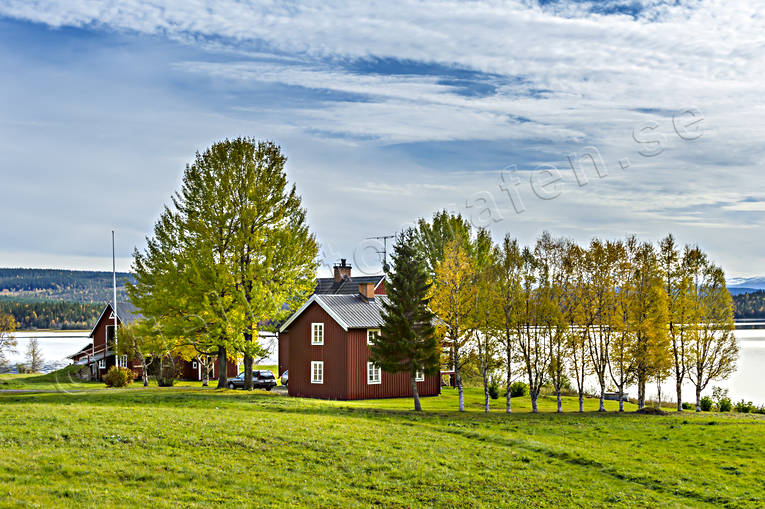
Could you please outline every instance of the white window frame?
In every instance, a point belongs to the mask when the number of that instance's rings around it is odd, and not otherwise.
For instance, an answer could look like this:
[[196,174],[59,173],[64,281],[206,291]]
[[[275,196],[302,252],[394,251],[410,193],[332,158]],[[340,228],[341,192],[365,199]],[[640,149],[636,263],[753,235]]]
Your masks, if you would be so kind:
[[100,359],[98,362],[98,368],[101,369],[105,369],[106,365],[105,364],[105,359]]
[[374,385],[381,384],[381,378],[382,380],[381,372],[382,374],[381,368],[372,362],[367,362],[367,385]]
[[[315,322],[311,324],[311,345],[319,346],[324,344],[324,322]],[[320,338],[317,342],[316,336],[317,338],[317,331],[320,332]]]
[[197,361],[193,361],[192,364],[192,369],[197,369],[198,367],[198,363]]
[[127,355],[121,355],[119,359],[119,367],[126,368],[127,368],[128,363],[127,362]]
[[415,381],[418,382],[424,382],[425,378],[425,374],[423,370],[417,370],[415,374]]
[[311,384],[323,384],[324,378],[324,361],[311,361]]
[[372,345],[370,338],[372,334],[377,334],[378,336],[382,333],[380,329],[367,329],[367,345]]

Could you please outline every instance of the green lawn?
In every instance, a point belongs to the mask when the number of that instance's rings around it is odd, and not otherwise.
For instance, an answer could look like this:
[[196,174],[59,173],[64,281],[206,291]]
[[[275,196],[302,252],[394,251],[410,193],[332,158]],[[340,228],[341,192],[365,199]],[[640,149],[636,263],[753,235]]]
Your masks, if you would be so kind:
[[[466,414],[456,413],[456,393],[447,388],[442,396],[423,399],[424,414],[410,412],[410,399],[345,402],[298,399],[261,391],[247,392],[183,387],[168,389],[140,388],[68,393],[0,394],[0,506],[139,507],[369,507],[548,507],[573,506],[762,507],[765,503],[765,418],[751,415],[684,414],[663,416],[609,413],[553,414],[554,399],[543,399],[540,414],[530,414],[528,398],[514,399],[514,415],[503,414],[503,400],[492,401],[497,411],[487,415],[481,413],[482,393],[468,388]],[[576,400],[566,398],[565,409],[575,409]],[[587,409],[596,409],[596,401],[587,401]]]

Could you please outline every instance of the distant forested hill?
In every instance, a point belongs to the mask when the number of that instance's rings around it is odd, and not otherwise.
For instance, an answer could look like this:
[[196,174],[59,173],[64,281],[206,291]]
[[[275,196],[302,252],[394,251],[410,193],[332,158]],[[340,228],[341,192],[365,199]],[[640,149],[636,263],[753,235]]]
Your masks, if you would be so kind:
[[[105,303],[112,300],[112,272],[6,268],[0,268],[0,312],[11,314],[16,320],[18,329],[90,329],[101,312]],[[125,284],[126,280],[133,280],[133,275],[126,273],[117,273],[118,302],[126,301]]]
[[19,330],[28,329],[84,330],[92,328],[103,309],[103,304],[91,303],[83,303],[60,301],[20,299],[12,297],[0,297],[0,312],[14,316]]
[[[72,302],[91,303],[102,303],[112,299],[112,272],[107,272],[33,269],[0,268],[0,295],[5,296],[32,298],[44,300],[60,300]],[[117,273],[117,281],[119,297],[124,293],[125,281],[133,277],[128,273]]]
[[755,292],[739,294],[733,296],[735,307],[735,318],[765,318],[765,291],[761,290]]

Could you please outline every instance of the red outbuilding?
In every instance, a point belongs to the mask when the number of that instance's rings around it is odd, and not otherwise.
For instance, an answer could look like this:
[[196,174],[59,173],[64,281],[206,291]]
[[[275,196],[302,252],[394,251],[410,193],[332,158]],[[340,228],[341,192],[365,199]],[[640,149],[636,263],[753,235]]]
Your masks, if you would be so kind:
[[[370,361],[369,343],[373,336],[380,333],[382,304],[387,297],[374,291],[380,285],[374,281],[366,281],[358,284],[354,293],[324,294],[316,293],[281,326],[279,338],[280,346],[280,373],[289,368],[288,392],[292,396],[345,400],[375,398],[388,398],[413,396],[409,373],[386,373]],[[418,380],[418,391],[421,396],[432,396],[440,393],[439,375],[423,375]]]

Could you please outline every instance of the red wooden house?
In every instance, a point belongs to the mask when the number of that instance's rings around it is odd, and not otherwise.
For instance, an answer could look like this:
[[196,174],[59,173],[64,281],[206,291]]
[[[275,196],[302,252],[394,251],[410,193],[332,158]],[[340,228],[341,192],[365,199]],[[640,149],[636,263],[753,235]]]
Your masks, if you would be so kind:
[[[136,377],[142,376],[141,362],[129,358],[125,355],[116,356],[113,348],[115,316],[111,304],[107,304],[90,332],[92,342],[73,355],[69,356],[73,363],[89,367],[91,380],[101,380],[111,366],[117,365],[127,367],[134,371]],[[202,380],[202,368],[196,360],[187,361],[182,359],[176,359],[179,364],[179,378],[186,380]],[[142,317],[131,304],[127,303],[118,308],[117,319],[117,328]],[[238,374],[238,366],[234,361],[228,360],[227,376],[232,377]],[[217,378],[217,362],[214,361],[211,379]]]
[[[386,297],[375,293],[375,282],[365,282],[357,285],[357,291],[352,294],[315,294],[280,327],[280,368],[289,369],[289,380],[288,391],[291,396],[346,400],[357,399],[402,397],[413,396],[409,373],[386,373],[370,361],[368,344],[373,335],[378,334],[382,320],[381,316],[382,304]],[[440,391],[440,376],[423,374],[418,380],[418,391],[421,396],[437,395]]]

